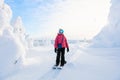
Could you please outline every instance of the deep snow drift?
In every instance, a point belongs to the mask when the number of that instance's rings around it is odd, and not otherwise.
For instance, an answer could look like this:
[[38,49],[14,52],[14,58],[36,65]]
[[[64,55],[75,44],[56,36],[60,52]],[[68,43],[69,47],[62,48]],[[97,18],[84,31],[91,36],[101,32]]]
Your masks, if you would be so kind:
[[[26,52],[26,51],[23,44],[21,42],[19,38],[13,34],[13,29],[11,25],[10,26],[10,22],[12,17],[12,11],[10,7],[6,4],[5,5],[4,0],[0,0],[0,77],[3,77],[13,71],[16,70],[16,69],[21,67],[23,62],[25,58],[24,59]],[[16,62],[19,64],[15,65],[15,63]]]
[[118,0],[111,0],[112,6],[111,4],[110,12],[108,18],[108,23],[101,31],[94,39],[93,41],[93,45],[91,46],[96,47],[120,47],[120,35],[119,37],[120,31],[120,14],[119,16],[120,12],[120,1]]

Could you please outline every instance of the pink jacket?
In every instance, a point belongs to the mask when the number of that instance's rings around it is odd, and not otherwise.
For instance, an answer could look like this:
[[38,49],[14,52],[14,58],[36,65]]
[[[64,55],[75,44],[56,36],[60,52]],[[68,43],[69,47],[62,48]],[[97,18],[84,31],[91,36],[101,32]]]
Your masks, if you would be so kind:
[[55,39],[54,47],[57,48],[58,48],[58,44],[61,43],[62,44],[62,48],[69,48],[66,37],[62,34],[58,34]]

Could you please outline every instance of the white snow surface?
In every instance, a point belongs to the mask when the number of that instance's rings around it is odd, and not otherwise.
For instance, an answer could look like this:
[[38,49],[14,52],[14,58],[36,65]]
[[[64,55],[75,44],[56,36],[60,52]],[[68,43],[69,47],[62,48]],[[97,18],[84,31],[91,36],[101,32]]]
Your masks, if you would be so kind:
[[13,25],[14,30],[13,31],[14,33],[21,37],[24,37],[25,35],[25,30],[23,25],[22,18],[19,16],[18,16]]
[[93,47],[120,47],[120,35],[119,37],[120,31],[120,14],[119,16],[120,12],[120,1],[118,0],[111,0],[111,5],[112,3],[110,10],[110,12],[108,18],[108,23],[101,31],[98,35],[97,34],[93,40],[92,48]]
[[82,48],[79,46],[74,45],[70,45],[70,52],[68,53],[66,53],[66,57],[67,63],[61,70],[57,69],[52,69],[52,68],[55,63],[56,53],[53,52],[53,45],[48,45],[50,46],[43,46],[30,49],[29,50],[27,57],[27,59],[25,65],[19,70],[13,72],[6,76],[0,78],[2,80],[120,80],[120,67],[119,69],[120,63],[120,56],[119,51],[120,53],[120,48]]
[[[18,68],[22,67],[22,64],[25,59],[25,55],[26,51],[23,44],[22,43],[19,38],[14,35],[13,33],[13,29],[11,25],[10,24],[11,19],[12,15],[12,11],[10,7],[6,4],[5,5],[4,0],[0,0],[0,77],[2,77],[9,74],[10,73],[15,70],[20,69]],[[16,62],[16,60],[18,64],[16,65],[14,65]]]
[[27,35],[26,34],[25,29],[23,25],[22,18],[19,16],[18,16],[13,25],[13,32],[15,35],[15,36],[19,38],[22,43],[25,47],[27,50],[28,46],[26,38]]
[[[120,46],[119,48],[120,42],[120,37],[117,35],[120,33],[119,20],[119,0],[111,0],[112,4],[109,17],[109,23],[101,32],[101,33],[96,36],[94,40],[94,47],[102,47],[100,48],[86,48],[82,46],[79,46],[82,44],[70,44],[70,52],[65,54],[67,63],[63,68],[62,70],[57,70],[59,69],[53,70],[52,68],[55,63],[56,53],[54,53],[54,49],[53,44],[50,44],[37,47],[31,46],[33,47],[29,48],[27,52],[26,51],[25,45],[21,42],[20,38],[16,36],[13,32],[13,28],[10,24],[10,22],[12,15],[12,11],[8,5],[4,3],[4,0],[0,0],[0,80],[120,80],[120,67],[119,69],[120,63]],[[18,18],[18,26],[21,25],[21,20],[22,19]],[[103,48],[105,47],[113,47],[111,48]]]

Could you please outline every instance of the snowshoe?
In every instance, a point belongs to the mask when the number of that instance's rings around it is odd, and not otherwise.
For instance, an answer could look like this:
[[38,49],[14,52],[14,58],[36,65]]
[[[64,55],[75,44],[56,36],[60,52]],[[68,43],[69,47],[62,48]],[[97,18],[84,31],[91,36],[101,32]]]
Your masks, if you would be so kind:
[[57,67],[57,69],[62,69],[63,67],[64,66],[61,66]]
[[55,65],[54,64],[53,69],[57,69],[58,66]]

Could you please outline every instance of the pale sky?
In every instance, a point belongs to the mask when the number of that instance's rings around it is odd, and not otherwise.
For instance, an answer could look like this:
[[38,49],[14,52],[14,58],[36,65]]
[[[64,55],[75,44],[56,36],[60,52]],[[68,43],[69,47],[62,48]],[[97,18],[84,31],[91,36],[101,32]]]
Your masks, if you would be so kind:
[[76,38],[80,39],[82,38],[86,38],[90,39],[96,35],[102,28],[106,23],[107,25],[107,18],[109,13],[110,5],[110,0],[5,0],[5,2],[9,4],[11,7],[13,11],[13,17],[12,21],[14,21],[17,16],[21,16],[22,17],[25,28],[28,33],[33,36],[43,36],[54,37],[57,33],[59,28],[63,28],[65,33],[64,34],[70,38],[76,39]]

